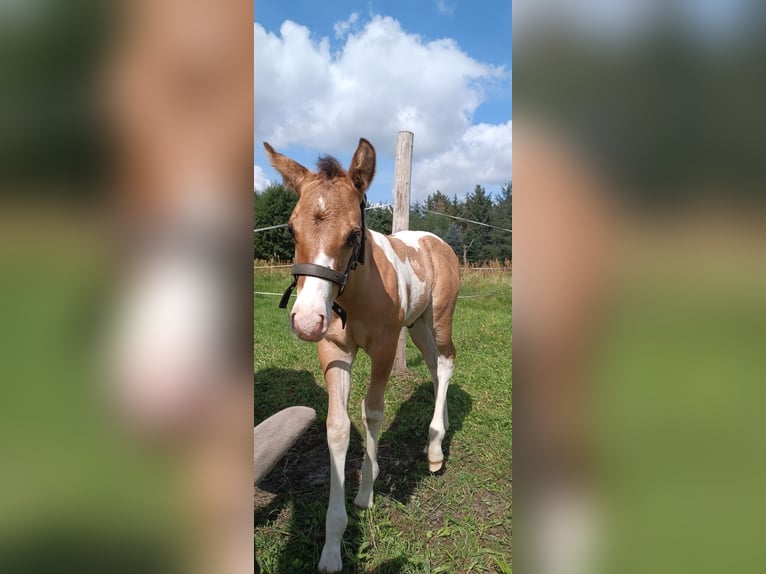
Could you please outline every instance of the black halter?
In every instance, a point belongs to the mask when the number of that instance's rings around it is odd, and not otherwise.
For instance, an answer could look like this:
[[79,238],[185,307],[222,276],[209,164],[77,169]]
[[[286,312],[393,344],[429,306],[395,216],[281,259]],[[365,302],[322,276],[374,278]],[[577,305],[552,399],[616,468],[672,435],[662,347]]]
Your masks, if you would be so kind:
[[[299,276],[311,276],[331,281],[340,286],[338,297],[344,292],[350,272],[356,268],[357,263],[364,264],[365,254],[365,207],[366,203],[364,198],[360,204],[361,216],[361,241],[354,247],[350,258],[346,267],[345,272],[341,273],[328,267],[312,263],[297,263],[292,265],[291,272],[293,279],[292,283],[285,291],[279,303],[279,308],[286,308],[289,298],[296,287]],[[331,308],[341,319],[342,327],[345,328],[347,317],[345,310],[334,300]]]

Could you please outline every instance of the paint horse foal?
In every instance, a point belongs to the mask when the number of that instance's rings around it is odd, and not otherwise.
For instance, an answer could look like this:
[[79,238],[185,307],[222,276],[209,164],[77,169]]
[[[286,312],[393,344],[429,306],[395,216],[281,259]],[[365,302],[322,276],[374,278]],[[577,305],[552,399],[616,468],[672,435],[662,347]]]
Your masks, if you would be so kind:
[[351,426],[347,411],[353,361],[360,346],[371,357],[371,376],[367,394],[361,408],[366,430],[366,450],[359,491],[354,502],[357,507],[370,508],[373,500],[373,483],[378,474],[377,445],[383,418],[384,391],[393,363],[401,327],[407,326],[431,373],[436,397],[427,450],[430,471],[438,471],[443,464],[442,441],[448,426],[446,394],[454,367],[455,349],[451,338],[452,320],[459,288],[459,263],[451,248],[432,233],[405,231],[388,237],[364,228],[365,193],[375,174],[375,150],[367,140],[361,138],[347,173],[334,158],[320,157],[316,174],[264,144],[273,167],[283,176],[285,183],[301,196],[290,218],[289,227],[295,242],[294,280],[280,303],[285,307],[291,290],[297,286],[300,291],[290,313],[291,329],[303,340],[316,342],[329,396],[327,435],[331,461],[330,497],[326,521],[326,538],[318,569],[333,572],[342,570],[340,542],[347,523],[344,489],[344,468]]

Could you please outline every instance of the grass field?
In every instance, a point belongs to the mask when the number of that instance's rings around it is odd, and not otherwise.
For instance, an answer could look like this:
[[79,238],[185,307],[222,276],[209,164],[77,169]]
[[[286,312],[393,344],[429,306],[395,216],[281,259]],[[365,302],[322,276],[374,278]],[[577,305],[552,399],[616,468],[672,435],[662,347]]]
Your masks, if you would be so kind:
[[[379,447],[380,476],[377,481],[373,509],[358,511],[351,503],[358,487],[363,451],[360,405],[365,393],[370,361],[360,352],[354,368],[349,412],[352,421],[346,487],[349,522],[343,545],[344,572],[395,573],[424,573],[511,572],[512,473],[511,364],[511,273],[470,271],[465,274],[453,326],[458,364],[448,394],[450,428],[444,441],[445,469],[434,475],[428,472],[424,449],[433,408],[433,392],[429,373],[416,348],[408,340],[408,377],[391,377],[386,396],[386,415]],[[284,407],[302,404],[317,409],[317,422],[256,489],[254,507],[256,557],[264,572],[284,574],[315,571],[324,540],[324,521],[329,489],[329,459],[324,430],[328,403],[314,345],[301,342],[288,330],[287,311],[278,309],[278,296],[254,295],[255,423]],[[287,270],[255,270],[254,291],[280,293],[289,283]]]

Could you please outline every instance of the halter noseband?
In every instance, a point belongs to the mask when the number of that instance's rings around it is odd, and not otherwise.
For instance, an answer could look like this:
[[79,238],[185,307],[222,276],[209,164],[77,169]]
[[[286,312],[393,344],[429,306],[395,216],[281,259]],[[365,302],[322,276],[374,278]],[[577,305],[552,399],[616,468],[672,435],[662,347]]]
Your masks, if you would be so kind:
[[[296,287],[299,276],[310,276],[328,280],[340,286],[338,297],[344,292],[350,272],[356,268],[357,263],[364,264],[365,254],[365,202],[364,198],[360,204],[361,216],[361,241],[353,248],[351,256],[346,267],[345,272],[341,273],[331,268],[313,263],[297,263],[292,265],[291,270],[293,281],[283,294],[279,304],[279,308],[286,308],[289,298]],[[345,328],[347,317],[345,310],[334,300],[331,308],[341,319],[342,327]]]

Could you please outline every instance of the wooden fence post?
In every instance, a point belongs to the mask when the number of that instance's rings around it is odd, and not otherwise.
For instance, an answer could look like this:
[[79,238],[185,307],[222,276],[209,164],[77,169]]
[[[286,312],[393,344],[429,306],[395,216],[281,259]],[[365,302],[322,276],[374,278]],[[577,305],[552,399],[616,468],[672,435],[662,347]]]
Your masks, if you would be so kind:
[[[413,143],[414,133],[407,131],[398,132],[395,161],[394,192],[393,223],[392,233],[408,229],[409,225],[410,196],[411,188],[411,174]],[[392,370],[393,374],[403,374],[407,373],[406,352],[406,328],[403,328],[400,334],[397,351]]]

